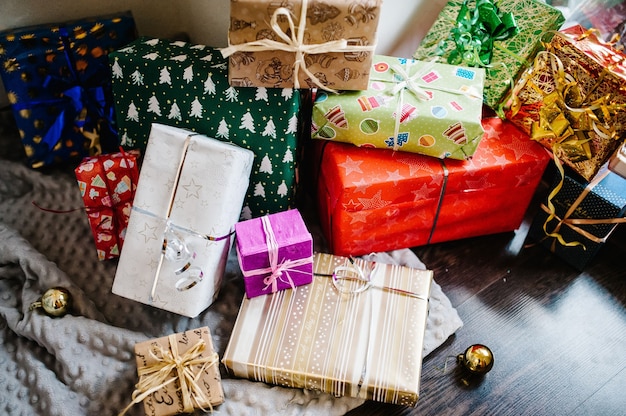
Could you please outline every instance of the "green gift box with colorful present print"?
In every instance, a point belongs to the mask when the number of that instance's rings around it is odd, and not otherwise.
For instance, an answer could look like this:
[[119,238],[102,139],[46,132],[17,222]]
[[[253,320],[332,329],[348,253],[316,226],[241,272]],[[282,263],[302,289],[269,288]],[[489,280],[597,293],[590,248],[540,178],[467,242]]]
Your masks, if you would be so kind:
[[245,219],[286,210],[295,204],[296,164],[300,103],[299,90],[240,87],[231,87],[228,83],[228,63],[218,50],[207,46],[142,37],[122,49],[109,55],[117,119],[122,145],[127,148],[145,148],[152,122],[184,128],[252,150],[256,154],[242,215]]
[[313,109],[312,122],[312,137],[350,143],[360,146],[383,148],[422,154],[440,158],[466,159],[474,153],[484,133],[481,123],[482,115],[482,96],[485,73],[484,69],[376,55],[374,59],[368,89],[364,91],[347,91],[337,94],[318,93]]
[[436,58],[441,62],[458,65],[477,66],[487,68],[483,102],[496,111],[515,81],[524,70],[530,66],[536,53],[543,48],[542,41],[549,41],[551,32],[560,28],[564,21],[562,12],[538,0],[450,0],[443,8],[433,25],[420,43],[413,57],[417,59],[426,60]]

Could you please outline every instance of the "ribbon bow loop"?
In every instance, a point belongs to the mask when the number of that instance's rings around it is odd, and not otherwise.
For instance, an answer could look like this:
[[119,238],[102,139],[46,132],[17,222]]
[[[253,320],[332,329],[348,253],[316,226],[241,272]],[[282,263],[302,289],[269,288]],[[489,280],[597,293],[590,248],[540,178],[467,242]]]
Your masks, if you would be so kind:
[[[152,364],[137,370],[140,378],[132,395],[132,402],[120,412],[120,416],[125,414],[133,405],[141,402],[153,393],[170,384],[178,381],[181,401],[183,412],[192,413],[196,407],[204,411],[213,410],[210,401],[198,383],[200,378],[206,369],[218,363],[218,355],[214,352],[206,356],[202,356],[208,346],[202,338],[183,354],[179,353],[176,333],[168,336],[169,348],[164,348],[159,344],[149,351],[150,356],[156,361]],[[208,404],[208,409],[203,408],[204,404]]]
[[469,8],[469,0],[465,0],[458,13],[455,26],[448,37],[440,42],[438,49],[440,56],[444,53],[448,41],[452,41],[454,48],[448,56],[448,63],[457,65],[462,64],[469,66],[488,66],[491,62],[494,46],[494,41],[500,41],[508,39],[519,33],[513,14],[509,12],[501,13],[492,0],[477,0],[474,9]]
[[[229,46],[221,49],[222,57],[227,57],[237,52],[253,52],[277,50],[295,53],[292,76],[294,80],[294,88],[301,89],[299,77],[301,71],[309,77],[310,82],[319,88],[334,93],[338,91],[328,87],[308,68],[305,59],[305,55],[340,52],[374,52],[375,45],[350,45],[347,39],[330,40],[322,43],[305,44],[304,39],[306,25],[308,0],[302,0],[298,26],[294,22],[291,10],[285,7],[278,7],[272,14],[270,21],[270,28],[283,42],[270,39],[262,39],[241,44],[232,45],[229,37]],[[278,20],[284,20],[288,22],[289,33],[286,33],[280,25]]]
[[265,291],[270,289],[270,293],[275,293],[278,289],[278,282],[281,281],[288,284],[293,290],[297,287],[291,276],[292,273],[307,273],[297,268],[312,263],[312,255],[297,259],[284,258],[280,259],[279,252],[280,247],[273,229],[268,214],[260,218],[265,236],[265,240],[268,252],[268,258],[269,266],[250,270],[245,270],[242,265],[242,273],[245,278],[249,278],[255,276],[265,276],[262,281],[265,285],[262,290]]
[[350,262],[334,268],[332,275],[324,275],[332,278],[333,285],[340,293],[348,295],[357,295],[370,289],[374,288],[426,301],[430,300],[427,296],[405,289],[383,285],[374,281],[373,277],[378,273],[379,267],[378,263],[374,261],[367,262],[368,267],[366,271],[354,258],[350,257],[346,260]]
[[401,66],[395,65],[390,68],[398,81],[392,90],[392,94],[396,94],[402,90],[407,90],[410,92],[419,100],[425,101],[430,99],[430,95],[419,85],[417,81],[421,76],[423,71],[419,71],[412,75],[410,75],[410,71],[406,70]]

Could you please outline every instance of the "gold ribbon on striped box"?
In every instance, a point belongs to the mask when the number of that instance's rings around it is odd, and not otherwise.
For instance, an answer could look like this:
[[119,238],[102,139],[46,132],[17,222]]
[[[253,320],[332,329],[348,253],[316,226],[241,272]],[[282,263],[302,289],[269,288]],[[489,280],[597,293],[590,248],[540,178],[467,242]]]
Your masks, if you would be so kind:
[[[232,375],[286,387],[307,389],[325,392],[338,396],[347,396],[411,406],[416,404],[419,396],[423,343],[428,310],[428,301],[432,280],[432,272],[402,266],[377,263],[320,253],[314,253],[314,278],[311,284],[267,295],[244,300],[222,361]],[[337,281],[349,277],[350,270],[366,282],[358,290],[348,290]]]

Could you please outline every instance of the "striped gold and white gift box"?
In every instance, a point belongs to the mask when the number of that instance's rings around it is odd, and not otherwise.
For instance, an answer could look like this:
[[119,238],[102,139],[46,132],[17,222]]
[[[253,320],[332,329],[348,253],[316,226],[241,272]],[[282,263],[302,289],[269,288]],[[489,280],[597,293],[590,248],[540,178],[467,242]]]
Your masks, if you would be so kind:
[[[282,386],[322,391],[338,396],[347,396],[411,406],[417,404],[421,372],[423,341],[428,311],[428,300],[432,279],[432,271],[370,262],[327,254],[315,253],[314,258],[314,278],[311,284],[250,299],[244,298],[222,361],[232,375]],[[362,275],[369,278],[369,285],[354,286],[353,281],[332,279],[333,273],[345,275],[361,269]],[[347,286],[356,289],[346,293]]]

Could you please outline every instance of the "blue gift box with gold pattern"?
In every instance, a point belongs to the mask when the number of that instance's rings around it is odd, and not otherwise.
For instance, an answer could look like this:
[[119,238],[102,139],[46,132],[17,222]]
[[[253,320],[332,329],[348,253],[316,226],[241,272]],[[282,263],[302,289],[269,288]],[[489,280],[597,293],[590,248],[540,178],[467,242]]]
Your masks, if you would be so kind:
[[131,42],[137,36],[135,23],[130,11],[116,14],[56,24],[39,25],[7,30],[0,32],[0,75],[8,95],[29,163],[34,168],[80,159],[85,156],[112,152],[118,150],[119,142],[116,130],[111,89],[111,78],[107,55]]

